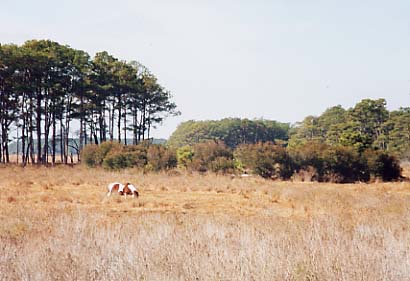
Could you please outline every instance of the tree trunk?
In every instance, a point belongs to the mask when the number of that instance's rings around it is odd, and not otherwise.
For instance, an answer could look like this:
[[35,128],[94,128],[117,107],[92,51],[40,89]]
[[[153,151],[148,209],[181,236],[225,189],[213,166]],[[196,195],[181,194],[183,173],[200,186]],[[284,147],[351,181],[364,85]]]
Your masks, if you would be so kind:
[[54,167],[56,160],[56,115],[54,110],[52,117],[52,127],[53,125],[52,134],[52,164]]
[[29,153],[31,164],[33,164],[35,163],[34,154],[34,148],[33,133],[34,129],[33,120],[33,106],[32,108],[33,101],[34,100],[30,99],[30,112],[29,117],[30,115],[29,122],[29,145]]
[[[0,127],[1,133],[0,137],[1,141],[0,148],[0,162],[3,163],[4,163],[3,152],[3,143],[4,135],[3,137],[4,132],[3,123],[3,115],[4,117],[3,108],[4,110],[3,100],[0,99]],[[4,93],[0,93],[2,96],[3,94]],[[3,97],[1,96],[0,96],[1,99]]]
[[36,108],[36,120],[37,140],[37,164],[41,164],[42,163],[41,154],[41,142],[42,144],[41,137],[41,105],[42,101],[41,94],[41,89],[37,92],[37,96],[36,103],[37,101]]
[[122,119],[121,112],[122,114],[121,110],[121,106],[120,101],[119,99],[118,108],[118,118],[117,122],[118,138],[118,142],[121,143],[121,117]]
[[[83,94],[81,94],[80,99],[80,131],[79,142],[79,146],[80,152],[82,149],[85,142],[85,144],[87,143],[86,126],[85,121],[84,102],[84,98]],[[79,161],[81,160],[79,159],[78,159]]]
[[64,128],[63,121],[63,117],[61,113],[60,124],[60,162],[63,163],[64,163],[64,137],[63,128]]
[[26,141],[25,137],[26,123],[26,114],[24,110],[26,101],[25,95],[24,92],[22,97],[21,112],[22,122],[21,130],[22,148],[22,165],[24,166],[26,161],[25,160],[25,149]]
[[72,103],[72,97],[69,97],[67,102],[66,109],[66,117],[65,130],[65,134],[64,139],[65,137],[64,156],[64,163],[67,164],[68,162],[69,144],[69,134],[71,118],[70,115]]
[[124,133],[124,142],[126,146],[127,144],[127,118],[126,120],[127,116],[126,108],[124,106],[124,114],[123,112],[124,118],[123,122],[124,128],[123,127]]
[[23,114],[23,123],[21,128],[21,132],[22,146],[21,145],[22,149],[22,163],[24,166],[25,160],[25,143],[26,145],[25,138],[25,127],[26,119]]
[[133,113],[133,126],[132,124],[133,128],[133,144],[136,145],[137,143],[137,137],[138,139],[137,133],[138,135],[137,124],[138,120],[137,117],[137,110],[134,110]]
[[142,116],[141,115],[142,121],[142,129],[141,127],[142,133],[141,131],[142,136],[142,140],[145,140],[145,136],[146,122],[146,103],[144,99],[143,107]]
[[45,93],[44,116],[44,143],[42,160],[44,164],[48,164],[48,141],[50,124],[49,118],[50,120],[49,111],[49,103],[47,99],[48,99],[48,92]]

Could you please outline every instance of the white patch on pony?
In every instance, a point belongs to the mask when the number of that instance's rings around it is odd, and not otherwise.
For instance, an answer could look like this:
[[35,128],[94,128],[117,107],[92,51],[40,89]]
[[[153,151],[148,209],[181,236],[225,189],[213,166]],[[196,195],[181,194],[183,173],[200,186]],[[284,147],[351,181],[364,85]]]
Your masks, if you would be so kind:
[[118,192],[122,191],[124,189],[124,185],[120,184],[122,183],[115,182],[113,183],[111,183],[107,186],[108,190],[107,196],[110,196],[113,190],[117,185],[118,187]]
[[137,188],[132,184],[130,184],[129,183],[128,188],[133,192],[137,191]]

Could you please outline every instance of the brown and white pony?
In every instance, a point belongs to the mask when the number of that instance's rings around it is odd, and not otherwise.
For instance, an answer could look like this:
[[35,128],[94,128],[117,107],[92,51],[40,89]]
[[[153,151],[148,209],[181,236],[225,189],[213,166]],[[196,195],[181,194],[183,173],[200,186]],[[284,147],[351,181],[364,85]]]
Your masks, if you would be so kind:
[[110,196],[112,192],[118,191],[119,195],[124,195],[126,199],[127,194],[128,195],[132,195],[133,198],[139,196],[138,190],[137,189],[133,184],[127,183],[124,185],[120,183],[114,182],[116,183],[111,183],[107,186],[108,190],[107,196]]

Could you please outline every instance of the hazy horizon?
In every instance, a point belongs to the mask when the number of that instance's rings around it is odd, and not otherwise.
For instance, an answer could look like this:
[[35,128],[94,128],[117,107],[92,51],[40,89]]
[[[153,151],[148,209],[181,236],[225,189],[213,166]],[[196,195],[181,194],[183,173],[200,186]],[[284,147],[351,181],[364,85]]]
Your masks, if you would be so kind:
[[310,1],[252,1],[171,1],[93,1],[84,2],[77,0],[56,2],[49,0],[15,2],[7,0],[3,4],[0,13],[3,23],[0,28],[1,44],[12,43],[21,44],[30,39],[49,39],[86,51],[91,55],[104,50],[120,59],[139,61],[150,69],[166,89],[170,90],[182,115],[168,118],[152,135],[157,138],[168,138],[180,122],[191,120],[203,120],[236,117],[253,119],[262,118],[294,123],[309,115],[318,115],[331,106],[339,105],[348,108],[365,98],[385,98],[389,111],[410,105],[410,37],[408,33],[410,25],[410,1],[393,1],[388,4],[384,1]]

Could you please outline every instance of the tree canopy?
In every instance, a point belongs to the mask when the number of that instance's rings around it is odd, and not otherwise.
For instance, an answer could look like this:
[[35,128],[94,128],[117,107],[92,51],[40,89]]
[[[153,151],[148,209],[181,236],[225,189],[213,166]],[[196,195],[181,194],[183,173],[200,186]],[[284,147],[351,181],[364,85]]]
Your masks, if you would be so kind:
[[85,51],[79,50],[48,40],[30,40],[19,46],[12,44],[0,45],[0,125],[1,136],[0,157],[3,163],[9,161],[8,145],[14,135],[21,144],[22,163],[48,163],[50,157],[53,164],[56,160],[56,147],[60,145],[61,161],[67,163],[70,134],[73,135],[72,124],[76,121],[80,128],[77,133],[79,140],[75,148],[79,150],[88,143],[98,143],[109,140],[128,141],[126,137],[131,136],[132,142],[137,143],[150,137],[151,130],[163,121],[167,116],[179,114],[169,92],[159,84],[157,79],[146,67],[134,61],[128,62],[116,58],[106,52],[99,52],[92,58]]
[[286,141],[288,137],[288,132],[290,125],[286,123],[280,123],[275,121],[265,120],[254,120],[235,118],[228,118],[217,121],[213,120],[209,121],[189,121],[181,123],[171,136],[167,144],[174,147],[179,147],[192,144],[205,142],[211,140],[222,141],[228,146],[233,148],[241,144],[245,144],[272,141]]
[[369,148],[377,149],[389,152],[401,157],[407,157],[410,150],[410,108],[402,108],[389,112],[386,107],[386,103],[385,99],[364,99],[351,108],[346,110],[339,105],[328,109],[324,113],[319,116],[308,116],[302,121],[296,124],[291,128],[290,133],[289,146],[298,146],[310,141],[315,141],[324,143],[335,146],[339,145],[350,147],[355,147],[360,153]]

